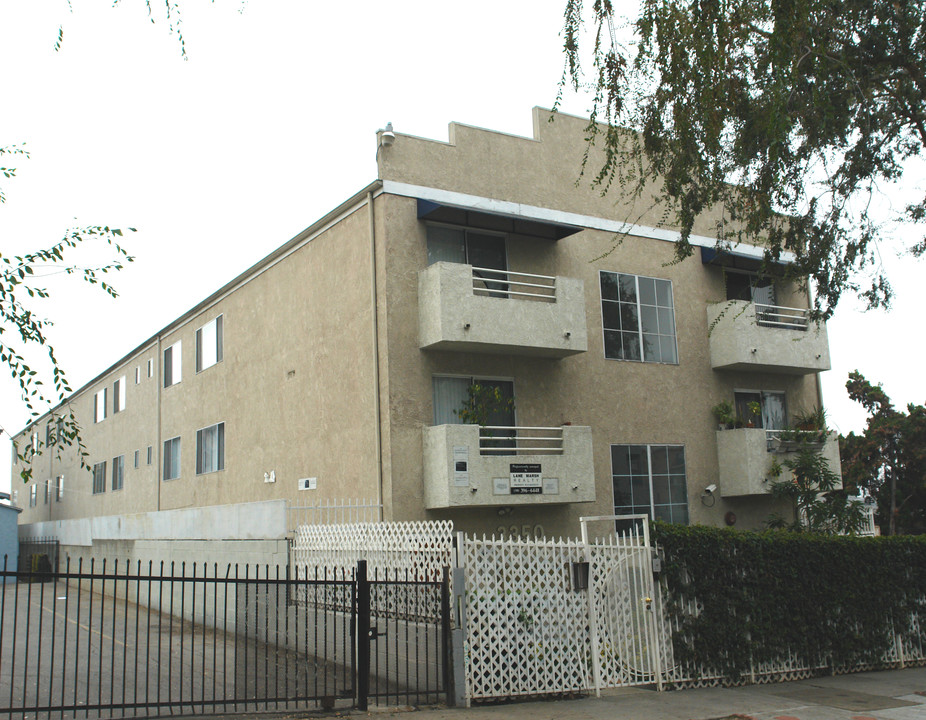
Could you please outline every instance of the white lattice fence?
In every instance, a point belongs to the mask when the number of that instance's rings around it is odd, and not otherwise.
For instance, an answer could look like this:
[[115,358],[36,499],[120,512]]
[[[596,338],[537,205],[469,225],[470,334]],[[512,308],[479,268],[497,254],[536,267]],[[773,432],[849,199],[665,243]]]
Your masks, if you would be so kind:
[[475,699],[499,698],[586,690],[590,682],[588,642],[588,607],[586,594],[571,590],[570,565],[583,559],[583,546],[579,540],[529,541],[487,538],[465,540],[464,560],[467,590],[468,697]]
[[[309,524],[296,526],[291,549],[293,565],[297,579],[312,579],[326,572],[352,570],[360,559],[367,560],[369,579],[421,581],[441,581],[444,567],[452,566],[453,544],[453,526],[451,521],[361,523],[321,525]],[[409,608],[414,608],[416,619],[432,619],[440,617],[439,601],[420,602],[408,594],[415,592],[414,588],[391,585],[386,588],[376,588],[374,592],[387,595],[377,598],[375,606],[379,615],[408,617]],[[347,608],[349,602],[344,589],[331,588],[323,599],[326,605],[335,609]]]

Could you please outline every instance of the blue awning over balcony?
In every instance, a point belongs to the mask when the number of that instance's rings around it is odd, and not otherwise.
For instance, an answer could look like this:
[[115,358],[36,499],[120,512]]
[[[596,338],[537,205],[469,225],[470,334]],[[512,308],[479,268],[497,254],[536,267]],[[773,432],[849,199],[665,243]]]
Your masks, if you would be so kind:
[[[758,271],[762,269],[768,270],[768,265],[765,264],[762,248],[756,248],[752,253],[735,249],[727,249],[719,250],[715,247],[708,247],[700,246],[700,250],[702,263],[714,266],[730,268],[748,271]],[[781,268],[789,263],[780,261],[770,264]]]
[[418,218],[484,230],[507,233],[513,235],[553,240],[558,240],[582,231],[582,227],[536,219],[529,219],[512,214],[493,212],[445,203],[439,203],[417,198],[417,212]]

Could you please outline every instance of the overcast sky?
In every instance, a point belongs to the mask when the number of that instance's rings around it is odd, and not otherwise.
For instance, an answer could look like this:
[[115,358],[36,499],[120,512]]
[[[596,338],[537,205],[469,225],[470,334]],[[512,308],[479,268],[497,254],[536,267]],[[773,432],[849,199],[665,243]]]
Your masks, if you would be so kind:
[[[111,279],[121,294],[116,301],[81,283],[64,288],[50,278],[56,296],[40,310],[57,323],[50,335],[74,388],[79,387],[171,321],[375,178],[375,131],[392,120],[397,131],[445,141],[451,120],[531,137],[531,107],[552,105],[562,69],[560,31],[563,0],[471,1],[461,4],[431,0],[341,4],[283,0],[182,2],[186,62],[160,11],[150,23],[142,0],[124,0],[116,7],[99,0],[65,0],[0,0],[0,147],[25,142],[32,159],[3,162],[18,167],[17,178],[1,181],[8,200],[0,209],[0,253],[47,247],[74,223],[139,228],[125,240],[137,262]],[[881,251],[898,291],[895,311],[862,316],[847,302],[828,327],[834,368],[822,377],[831,424],[843,432],[861,429],[865,414],[844,397],[847,371],[857,368],[900,403],[926,401],[926,385],[917,352],[922,349],[923,265],[898,259],[892,246]],[[10,381],[0,380],[0,425],[15,433],[29,421]],[[589,109],[586,98],[570,97],[563,109],[580,116]],[[8,435],[0,441],[0,467],[10,468]],[[53,51],[60,24],[65,32],[60,52]],[[9,471],[0,472],[0,490],[9,486]]]

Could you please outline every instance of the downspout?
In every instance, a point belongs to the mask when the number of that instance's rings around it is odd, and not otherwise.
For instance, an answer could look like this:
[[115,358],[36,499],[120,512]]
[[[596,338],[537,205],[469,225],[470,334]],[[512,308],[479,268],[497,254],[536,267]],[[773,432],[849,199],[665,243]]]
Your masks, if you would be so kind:
[[156,424],[155,463],[155,480],[157,484],[157,511],[161,510],[161,481],[162,446],[161,435],[162,431],[161,422],[162,415],[161,406],[161,393],[163,380],[162,375],[161,337],[158,333],[156,345],[156,355],[154,361],[157,368],[155,375],[157,385],[156,406],[157,417]]
[[370,258],[371,262],[371,307],[372,311],[373,373],[375,412],[375,459],[377,471],[377,504],[379,508],[379,521],[382,522],[384,517],[383,498],[383,488],[384,478],[382,458],[381,408],[380,379],[379,367],[380,363],[378,322],[377,291],[377,280],[375,238],[374,198],[373,191],[369,191],[367,197],[369,212]]

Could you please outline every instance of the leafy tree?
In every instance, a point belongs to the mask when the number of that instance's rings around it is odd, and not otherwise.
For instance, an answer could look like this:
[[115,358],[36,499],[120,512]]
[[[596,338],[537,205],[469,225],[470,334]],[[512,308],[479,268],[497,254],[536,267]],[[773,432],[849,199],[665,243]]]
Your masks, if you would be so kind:
[[840,476],[833,471],[825,457],[821,455],[818,449],[810,445],[805,445],[792,457],[785,460],[782,464],[789,472],[782,478],[780,465],[772,473],[780,478],[771,482],[770,489],[773,496],[790,501],[794,511],[793,520],[789,522],[780,515],[773,515],[766,523],[773,528],[829,534],[838,533],[843,534],[854,533],[861,529],[864,519],[862,504],[849,498],[845,491],[837,488],[840,483]]
[[[892,291],[877,262],[876,244],[887,232],[867,215],[880,183],[898,181],[911,160],[926,150],[926,3],[885,0],[640,0],[640,15],[633,24],[635,47],[618,47],[614,40],[612,0],[595,0],[589,15],[581,0],[566,0],[564,35],[565,66],[556,107],[567,89],[585,87],[582,69],[586,25],[591,26],[592,108],[588,139],[603,146],[605,160],[593,178],[603,192],[614,187],[636,199],[647,189],[670,210],[666,217],[682,231],[675,250],[678,260],[691,255],[690,235],[695,221],[706,212],[719,213],[715,231],[721,247],[742,240],[764,245],[766,264],[779,260],[786,250],[796,255],[787,273],[800,283],[809,277],[816,289],[815,309],[820,317],[829,318],[844,291],[855,291],[872,307],[889,304]],[[926,221],[926,198],[910,204],[896,220]],[[926,252],[926,239],[909,247],[917,256]]]
[[926,534],[926,406],[908,403],[906,413],[897,410],[880,385],[872,385],[857,371],[850,374],[846,385],[850,398],[862,404],[869,414],[864,432],[859,435],[852,433],[841,439],[841,457],[844,477],[876,500],[878,507],[876,516],[880,526],[890,534]]
[[[124,233],[121,229],[98,225],[69,228],[61,239],[47,248],[11,257],[0,252],[0,362],[7,367],[19,388],[21,399],[33,418],[60,404],[72,391],[46,332],[54,323],[36,312],[36,304],[52,296],[42,280],[50,275],[61,274],[75,276],[116,298],[117,292],[102,278],[107,274],[121,269],[134,259],[119,242]],[[14,447],[17,458],[23,462],[22,479],[27,482],[31,477],[31,459],[47,446],[54,446],[59,454],[63,447],[75,446],[82,463],[86,453],[80,438],[80,427],[73,410],[63,405],[53,410],[46,433],[33,428],[25,447]],[[84,245],[94,241],[108,246],[112,250],[110,259],[102,264],[82,265],[71,261]],[[28,152],[20,146],[0,147],[0,155],[28,157]],[[15,177],[16,168],[4,167],[0,169],[6,179]],[[37,366],[32,359],[37,351],[42,351],[46,358]],[[47,388],[42,378],[51,376],[53,388]],[[5,202],[6,196],[0,188],[0,202]]]

